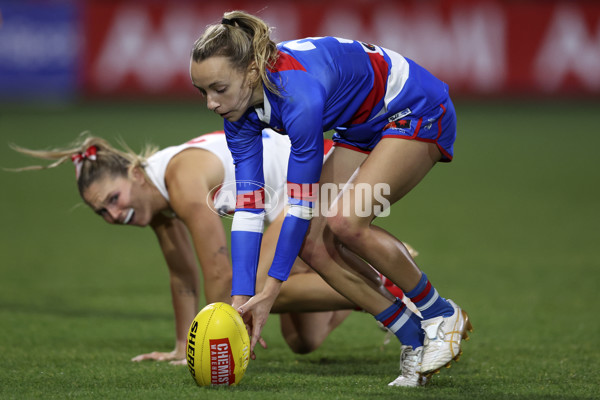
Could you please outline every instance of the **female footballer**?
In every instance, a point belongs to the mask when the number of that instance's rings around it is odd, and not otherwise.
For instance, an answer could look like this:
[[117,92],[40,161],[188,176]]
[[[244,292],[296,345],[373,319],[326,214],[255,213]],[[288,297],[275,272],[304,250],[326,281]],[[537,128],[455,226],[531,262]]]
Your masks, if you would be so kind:
[[[456,129],[456,115],[445,84],[416,63],[394,52],[371,44],[333,37],[309,38],[275,44],[270,37],[270,27],[257,17],[241,11],[226,12],[221,23],[209,26],[193,46],[190,67],[191,80],[205,98],[207,107],[222,117],[228,144],[235,163],[238,195],[252,193],[249,199],[262,196],[264,178],[261,173],[261,130],[266,126],[289,136],[291,144],[287,177],[289,205],[280,233],[275,255],[262,290],[255,290],[253,273],[260,248],[264,211],[259,202],[242,200],[236,207],[232,231],[233,303],[251,328],[252,347],[256,344],[269,313],[298,255],[340,293],[370,313],[385,326],[394,332],[402,343],[402,374],[390,385],[415,386],[422,384],[421,376],[428,376],[458,357],[466,330],[471,329],[467,314],[453,302],[440,296],[426,275],[417,266],[402,243],[390,233],[372,224],[374,218],[416,186],[436,163],[452,161]],[[404,291],[417,306],[423,318],[420,324],[409,317],[409,311],[402,302],[395,302],[375,292],[364,280],[354,279],[345,272],[356,259],[365,260]],[[334,130],[335,152],[323,163],[323,132]],[[338,185],[343,189],[335,196],[326,197],[319,189],[319,183]]]
[[[47,151],[33,150],[12,146],[18,152],[56,162],[44,167],[27,167],[19,170],[55,167],[71,159],[75,165],[78,190],[85,203],[107,222],[112,224],[151,227],[155,233],[169,270],[171,295],[175,318],[175,349],[170,352],[153,352],[136,356],[131,361],[152,360],[172,360],[176,363],[185,363],[187,331],[192,320],[197,315],[200,294],[197,259],[200,263],[204,286],[204,295],[207,303],[219,301],[231,303],[231,266],[221,217],[233,211],[236,203],[234,165],[222,131],[201,136],[182,145],[169,147],[159,151],[149,145],[140,156],[129,150],[118,150],[103,139],[86,134],[68,148]],[[308,353],[319,347],[331,331],[339,325],[356,306],[334,290],[304,263],[298,260],[292,269],[291,276],[282,289],[272,311],[280,314],[282,335],[295,353]],[[273,255],[278,231],[283,220],[285,178],[290,145],[288,138],[266,129],[261,134],[264,152],[264,177],[268,195],[265,204],[269,226],[264,236],[257,284],[261,288]],[[399,291],[385,281],[383,286],[379,276],[370,268],[365,268],[370,284],[393,298],[386,289]]]

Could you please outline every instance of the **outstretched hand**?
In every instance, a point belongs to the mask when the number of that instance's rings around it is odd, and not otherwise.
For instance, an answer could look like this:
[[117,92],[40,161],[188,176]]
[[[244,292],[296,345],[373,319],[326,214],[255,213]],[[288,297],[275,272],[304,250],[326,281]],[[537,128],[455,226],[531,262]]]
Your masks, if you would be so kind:
[[180,353],[175,351],[167,352],[159,352],[155,351],[150,353],[142,354],[132,358],[131,361],[135,362],[139,362],[148,360],[155,361],[170,361],[174,364],[183,361],[185,364],[185,354],[178,354]]
[[254,351],[256,343],[260,343],[263,348],[267,348],[267,344],[261,336],[262,330],[266,322],[271,309],[280,290],[282,281],[276,279],[268,276],[261,292],[252,297],[237,295],[233,296],[232,304],[233,308],[237,310],[242,317],[250,336],[251,342],[251,358],[253,361],[256,357]]
[[267,298],[258,293],[258,295],[251,297],[248,301],[237,308],[237,309],[245,323],[251,339],[251,358],[253,361],[256,357],[254,350],[255,346],[258,342],[262,347],[266,349],[267,345],[265,341],[261,336],[262,329],[266,323],[269,313],[273,303]]

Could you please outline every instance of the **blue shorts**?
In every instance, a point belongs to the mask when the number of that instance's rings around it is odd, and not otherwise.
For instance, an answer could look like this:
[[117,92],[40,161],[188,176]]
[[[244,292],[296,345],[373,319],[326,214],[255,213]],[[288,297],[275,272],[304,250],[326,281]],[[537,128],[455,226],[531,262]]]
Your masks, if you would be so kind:
[[451,99],[447,98],[443,103],[423,115],[416,115],[410,114],[393,121],[387,123],[383,128],[380,134],[375,137],[369,142],[349,140],[339,135],[334,135],[333,139],[336,146],[344,147],[367,153],[371,151],[382,138],[387,137],[422,141],[436,144],[442,154],[441,162],[450,162],[453,158],[453,147],[456,137],[456,113]]

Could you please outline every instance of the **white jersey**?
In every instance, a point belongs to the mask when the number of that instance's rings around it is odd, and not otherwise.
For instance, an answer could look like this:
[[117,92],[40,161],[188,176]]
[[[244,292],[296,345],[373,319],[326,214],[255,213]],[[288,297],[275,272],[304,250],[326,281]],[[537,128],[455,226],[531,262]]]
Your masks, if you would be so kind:
[[[164,180],[167,167],[172,158],[184,150],[191,148],[200,148],[211,152],[219,158],[224,168],[224,179],[221,185],[210,190],[208,204],[214,206],[214,210],[221,216],[235,212],[236,202],[236,191],[235,168],[231,154],[227,146],[226,137],[222,131],[203,135],[181,145],[168,147],[159,151],[148,158],[145,171],[152,183],[156,186],[163,197],[170,203],[169,194]],[[283,209],[286,201],[285,192],[288,160],[290,149],[290,142],[287,136],[278,134],[273,131],[265,129],[262,134],[264,163],[265,193],[265,208],[267,220],[271,223]]]

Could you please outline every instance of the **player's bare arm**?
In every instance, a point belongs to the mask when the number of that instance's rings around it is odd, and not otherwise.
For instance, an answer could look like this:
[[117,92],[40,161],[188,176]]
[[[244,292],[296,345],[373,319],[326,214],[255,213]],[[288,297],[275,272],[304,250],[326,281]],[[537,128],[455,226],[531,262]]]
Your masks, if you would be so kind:
[[[215,212],[208,202],[212,200],[209,196],[211,189],[219,185],[223,179],[223,173],[220,161],[215,155],[207,151],[199,149],[189,149],[177,155],[170,163],[165,174],[165,178],[171,201],[171,207],[175,213],[183,222],[191,235],[196,254],[201,265],[205,284],[204,291],[207,304],[217,301],[230,302],[231,270],[227,247],[226,235],[220,218]],[[202,157],[198,157],[198,152],[202,152]]]

